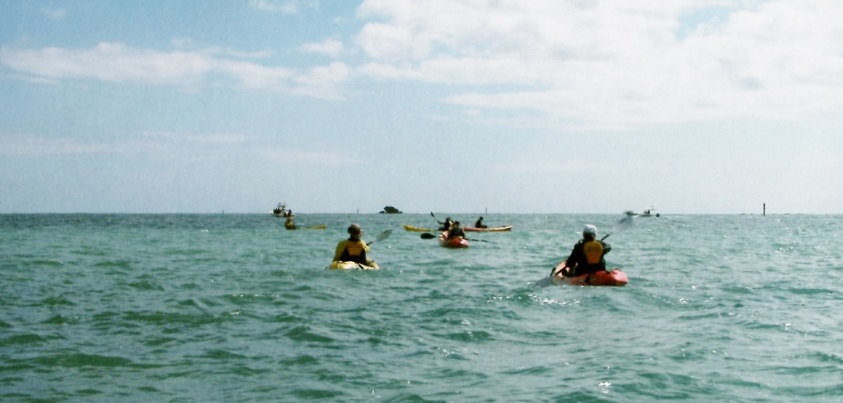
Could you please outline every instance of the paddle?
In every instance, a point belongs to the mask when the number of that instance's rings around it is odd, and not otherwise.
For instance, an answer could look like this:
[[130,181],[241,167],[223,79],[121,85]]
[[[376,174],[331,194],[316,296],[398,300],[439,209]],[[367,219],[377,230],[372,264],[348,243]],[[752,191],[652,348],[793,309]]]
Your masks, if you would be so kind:
[[633,221],[631,216],[625,216],[613,226],[613,230],[602,238],[601,237],[601,242],[607,238],[612,234],[621,232],[626,229],[632,226]]
[[481,239],[465,238],[467,240],[472,241],[481,242],[494,243],[491,241]]
[[[437,238],[439,237],[435,235],[430,233],[422,233],[420,236],[421,239],[432,239]],[[467,238],[463,238],[469,241],[493,243],[493,242],[487,240],[479,239]]]
[[433,212],[429,213],[437,222],[440,226],[439,230],[442,231],[450,229],[448,228],[455,222],[448,217],[445,222],[442,222],[437,219],[436,218]]
[[439,221],[435,216],[433,212],[430,212],[430,214],[434,219],[435,220],[441,225],[444,225],[444,222]]
[[374,241],[367,243],[367,245],[371,245],[377,241],[381,241],[387,238],[391,235],[392,231],[391,229],[382,232],[378,235]]
[[[603,241],[611,235],[617,233],[621,232],[627,229],[632,226],[633,221],[632,216],[626,215],[613,226],[612,231],[607,234],[600,239],[601,243]],[[556,267],[552,268],[550,278],[557,274],[556,272]]]

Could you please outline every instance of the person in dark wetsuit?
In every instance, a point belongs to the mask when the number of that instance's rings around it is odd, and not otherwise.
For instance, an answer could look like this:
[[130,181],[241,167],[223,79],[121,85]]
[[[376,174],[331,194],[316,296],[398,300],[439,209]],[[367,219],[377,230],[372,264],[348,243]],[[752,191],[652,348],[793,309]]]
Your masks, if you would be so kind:
[[448,239],[460,238],[464,238],[465,237],[465,233],[461,226],[461,225],[459,221],[455,221],[448,232]]
[[476,222],[475,225],[476,228],[487,228],[487,226],[483,223],[483,219],[484,219],[481,215]]
[[562,271],[562,276],[569,277],[598,272],[606,270],[606,263],[604,257],[611,250],[611,246],[607,243],[596,239],[597,234],[597,230],[594,225],[588,224],[583,228],[583,239],[579,241],[573,248],[571,253],[566,260],[565,268]]
[[367,259],[366,253],[370,251],[369,246],[361,238],[363,232],[360,226],[356,224],[352,224],[347,230],[349,234],[349,238],[338,242],[333,260],[336,261],[351,261],[362,264],[371,265],[372,261]]
[[446,217],[445,223],[441,223],[442,226],[438,229],[441,231],[446,231],[450,230],[454,223],[454,221],[450,218],[452,217]]

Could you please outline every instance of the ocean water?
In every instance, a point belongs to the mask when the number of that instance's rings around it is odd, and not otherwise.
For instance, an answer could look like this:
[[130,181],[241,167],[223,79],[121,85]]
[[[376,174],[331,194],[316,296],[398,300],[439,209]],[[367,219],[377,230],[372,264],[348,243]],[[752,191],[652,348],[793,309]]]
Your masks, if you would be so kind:
[[[0,401],[171,402],[216,401],[569,402],[727,401],[732,402],[799,401],[840,402],[843,392],[843,216],[779,215],[682,215],[635,219],[632,226],[607,238],[614,248],[606,260],[627,273],[631,282],[625,287],[548,286],[542,280],[570,250],[585,222],[597,225],[602,235],[612,230],[621,215],[519,215],[485,214],[487,225],[514,225],[507,233],[468,233],[476,241],[466,250],[449,250],[402,229],[401,224],[436,227],[429,214],[298,214],[299,225],[327,224],[327,230],[285,231],[282,220],[267,214],[219,215],[1,215],[0,229]],[[325,271],[336,245],[351,222],[362,224],[366,241],[391,228],[391,236],[372,245],[371,256],[382,266],[380,271]],[[477,215],[451,214],[456,219],[472,223]]]

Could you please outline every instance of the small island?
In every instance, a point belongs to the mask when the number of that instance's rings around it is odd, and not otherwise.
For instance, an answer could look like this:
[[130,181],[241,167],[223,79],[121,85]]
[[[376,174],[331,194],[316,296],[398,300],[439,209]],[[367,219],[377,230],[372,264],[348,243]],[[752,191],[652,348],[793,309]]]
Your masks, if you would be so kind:
[[403,212],[392,206],[385,206],[383,210],[379,212],[381,213],[379,214],[400,214]]

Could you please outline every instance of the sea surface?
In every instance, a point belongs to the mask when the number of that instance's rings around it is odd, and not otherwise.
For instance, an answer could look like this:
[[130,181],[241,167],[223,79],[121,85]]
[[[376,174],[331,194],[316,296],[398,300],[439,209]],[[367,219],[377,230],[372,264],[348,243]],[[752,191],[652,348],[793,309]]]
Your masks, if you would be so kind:
[[[543,279],[569,253],[584,223],[596,224],[601,236],[618,227],[619,215],[522,215],[484,214],[487,225],[514,225],[510,233],[467,233],[474,240],[468,249],[451,251],[402,228],[402,224],[437,227],[431,214],[297,214],[299,226],[327,224],[327,230],[284,230],[283,220],[266,214],[164,215],[121,215],[51,214],[0,216],[0,401],[143,402],[317,402],[649,402],[653,401],[732,402],[843,402],[843,215],[668,215],[634,219],[633,225],[611,234],[608,265],[621,268],[631,279],[626,287],[549,286]],[[392,236],[374,243],[370,255],[382,266],[380,271],[327,271],[335,246],[351,223],[360,223],[369,242],[388,229]],[[472,223],[479,214],[449,214],[464,223]]]

